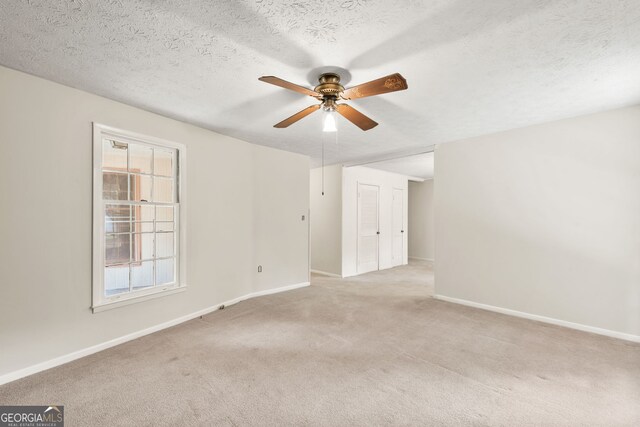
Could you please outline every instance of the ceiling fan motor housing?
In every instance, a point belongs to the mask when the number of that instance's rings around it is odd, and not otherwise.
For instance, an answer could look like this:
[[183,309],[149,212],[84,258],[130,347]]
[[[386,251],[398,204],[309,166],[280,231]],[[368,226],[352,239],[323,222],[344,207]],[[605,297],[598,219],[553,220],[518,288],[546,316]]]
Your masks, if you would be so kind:
[[322,94],[325,99],[330,98],[336,99],[344,91],[344,87],[340,83],[340,76],[334,73],[325,73],[319,76],[319,80],[320,84],[313,89],[318,93]]

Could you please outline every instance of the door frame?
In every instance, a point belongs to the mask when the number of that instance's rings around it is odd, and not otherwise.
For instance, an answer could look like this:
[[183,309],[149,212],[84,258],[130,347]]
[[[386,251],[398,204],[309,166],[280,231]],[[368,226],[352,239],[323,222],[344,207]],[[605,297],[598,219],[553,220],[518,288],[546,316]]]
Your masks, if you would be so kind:
[[[395,185],[392,189],[391,223],[392,228],[391,237],[391,257],[392,267],[400,266],[403,265],[404,259],[404,251],[406,235],[405,225],[405,215],[404,198],[406,190],[403,188],[395,187]],[[402,195],[401,204],[401,233],[400,233],[402,241],[401,242],[401,246],[400,261],[398,264],[394,264],[393,252],[394,250],[394,242],[395,230],[393,230],[394,224],[394,201],[393,197],[396,190],[400,191]]]

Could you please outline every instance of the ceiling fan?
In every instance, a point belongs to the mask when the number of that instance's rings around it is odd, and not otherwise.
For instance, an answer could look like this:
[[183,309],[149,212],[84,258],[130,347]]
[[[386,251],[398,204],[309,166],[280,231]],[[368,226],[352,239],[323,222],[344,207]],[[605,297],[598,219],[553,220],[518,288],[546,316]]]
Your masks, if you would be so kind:
[[[259,80],[313,97],[321,101],[320,103],[306,108],[273,126],[277,128],[285,128],[298,121],[321,108],[328,113],[336,111],[341,115],[364,131],[371,129],[379,124],[347,104],[335,102],[340,99],[349,100],[377,95],[397,91],[408,89],[406,80],[398,73],[393,74],[365,83],[345,89],[340,83],[340,76],[335,73],[324,73],[319,76],[319,85],[312,90],[289,82],[274,76],[262,76]],[[332,114],[326,114],[323,131],[335,131],[335,120]]]

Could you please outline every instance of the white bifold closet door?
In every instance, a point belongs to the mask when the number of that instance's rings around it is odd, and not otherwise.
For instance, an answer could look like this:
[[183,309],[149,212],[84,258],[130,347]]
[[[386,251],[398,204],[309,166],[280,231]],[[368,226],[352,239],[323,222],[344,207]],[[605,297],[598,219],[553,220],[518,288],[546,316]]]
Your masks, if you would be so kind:
[[397,266],[402,265],[403,261],[404,239],[404,214],[403,209],[404,203],[404,193],[403,189],[393,188],[392,213],[392,252],[391,256],[392,260],[392,266]]
[[363,273],[371,271],[375,271],[379,269],[379,187],[375,185],[371,185],[358,183],[358,231],[357,254],[357,269],[358,273]]

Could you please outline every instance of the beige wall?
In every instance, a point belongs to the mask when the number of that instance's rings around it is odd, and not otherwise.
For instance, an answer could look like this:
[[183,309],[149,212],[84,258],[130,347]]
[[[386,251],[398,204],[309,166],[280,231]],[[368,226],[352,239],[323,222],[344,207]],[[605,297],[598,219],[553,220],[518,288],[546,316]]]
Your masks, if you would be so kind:
[[437,217],[435,273],[436,293],[444,296],[523,312],[640,337],[640,106],[559,121],[443,145],[436,148],[435,212]]
[[[300,217],[308,212],[308,157],[256,146],[100,97],[0,67],[0,198],[2,205],[0,212],[0,375],[17,370],[178,318],[252,292],[308,281],[308,228]],[[188,289],[184,292],[95,314],[91,312],[92,121],[186,144],[188,152],[188,207],[187,211]],[[258,262],[265,266],[261,277],[255,273]]]
[[[253,210],[254,232],[253,236],[254,258],[254,291],[261,291],[272,288],[278,284],[285,285],[308,281],[309,269],[309,165],[308,158],[296,154],[259,146],[253,146],[254,157],[253,162]],[[257,273],[257,265],[262,265],[263,269],[261,273]]]
[[408,220],[409,225],[408,244],[408,254],[410,258],[434,261],[435,243],[433,185],[433,179],[420,182],[410,181],[408,187],[409,194],[408,201],[408,207],[409,211]]
[[323,168],[315,168],[310,171],[310,224],[311,270],[338,275],[342,274],[342,165],[332,165],[324,168],[324,196],[322,193],[323,185]]

